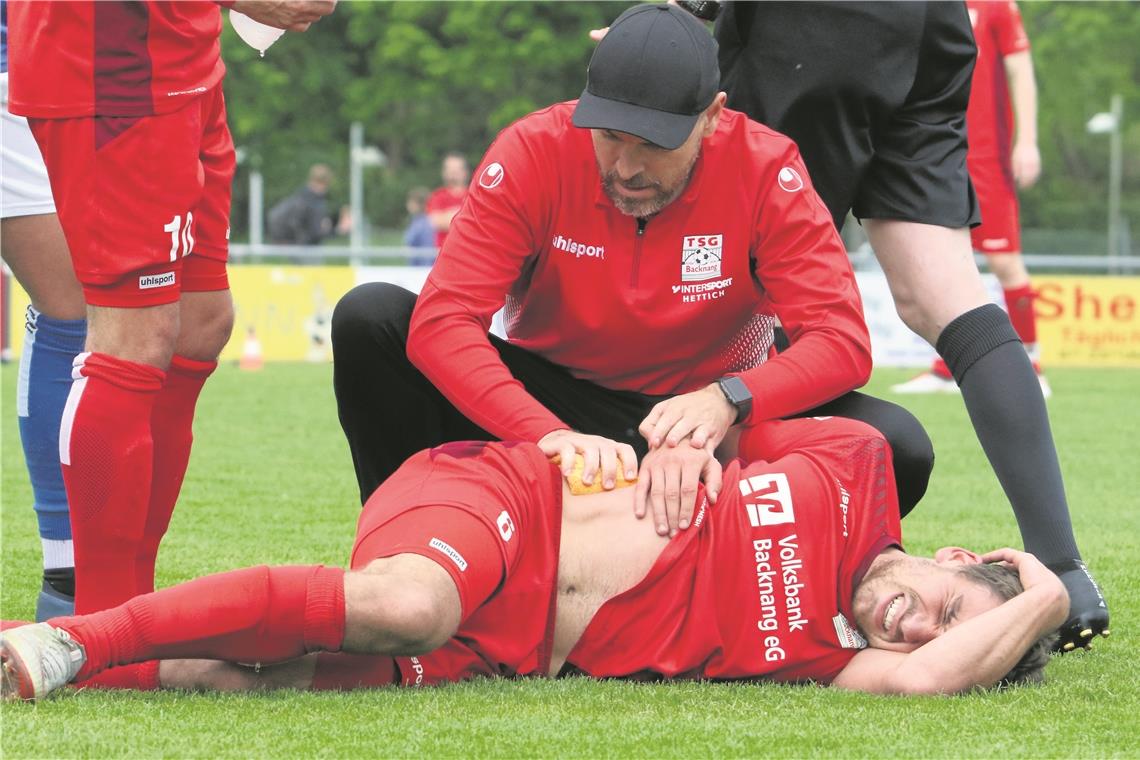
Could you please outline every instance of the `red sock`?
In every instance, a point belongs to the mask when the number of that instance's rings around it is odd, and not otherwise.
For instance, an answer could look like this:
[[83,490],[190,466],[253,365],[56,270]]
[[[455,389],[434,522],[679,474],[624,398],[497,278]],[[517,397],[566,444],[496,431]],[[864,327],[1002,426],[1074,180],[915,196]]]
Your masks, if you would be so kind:
[[151,417],[151,432],[154,443],[152,481],[143,539],[138,552],[135,571],[137,595],[154,591],[155,563],[160,543],[166,531],[179,494],[189,459],[192,441],[192,424],[196,403],[204,383],[217,366],[217,362],[202,362],[174,355],[165,382],[157,398]]
[[941,357],[937,357],[933,363],[931,368],[931,372],[938,377],[948,380],[953,379],[953,376],[946,363]]
[[73,373],[74,382],[63,413],[60,438],[60,457],[69,504],[74,543],[76,578],[76,611],[82,613],[103,609],[127,600],[136,593],[135,560],[143,536],[151,484],[152,453],[151,410],[166,375],[161,369],[99,353],[83,353],[76,357]]
[[1033,307],[1034,294],[1029,283],[1021,287],[1004,290],[1004,296],[1011,324],[1023,343],[1029,346],[1037,342],[1035,311]]
[[52,619],[51,624],[65,630],[85,648],[87,660],[76,680],[88,678],[107,668],[150,660],[173,659],[210,659],[247,663],[284,661],[315,651],[338,651],[342,643],[345,629],[344,570],[319,566],[261,566],[208,576],[134,598],[118,607],[93,614]]
[[151,660],[145,662],[111,668],[85,680],[72,683],[72,687],[78,689],[129,689],[143,691],[152,691],[160,689],[159,674],[159,661]]

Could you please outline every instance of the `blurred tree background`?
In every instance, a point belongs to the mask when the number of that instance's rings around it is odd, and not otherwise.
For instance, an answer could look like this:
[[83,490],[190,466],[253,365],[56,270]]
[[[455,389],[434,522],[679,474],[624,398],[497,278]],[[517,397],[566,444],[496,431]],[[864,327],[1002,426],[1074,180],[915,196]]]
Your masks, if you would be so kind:
[[[234,194],[234,238],[246,238],[249,169],[256,167],[264,175],[266,208],[302,184],[310,163],[330,163],[339,178],[330,198],[333,206],[348,202],[348,125],[363,122],[366,144],[378,146],[387,158],[384,167],[365,171],[367,217],[373,229],[399,230],[405,224],[405,192],[415,185],[438,186],[440,158],[448,150],[460,150],[474,166],[498,131],[518,117],[551,103],[578,97],[593,44],[586,34],[616,17],[629,4],[612,2],[373,2],[342,0],[335,13],[302,34],[287,33],[262,59],[226,26],[222,49],[229,68],[226,90],[235,143],[243,149]],[[1027,252],[1103,253],[1107,195],[1109,139],[1086,133],[1085,124],[1093,114],[1107,110],[1114,92],[1124,96],[1124,216],[1140,225],[1140,2],[1031,2],[1020,6],[1031,41],[1040,91],[1039,136],[1044,168],[1039,185],[1021,195]],[[372,234],[372,243],[394,243],[399,235]]]

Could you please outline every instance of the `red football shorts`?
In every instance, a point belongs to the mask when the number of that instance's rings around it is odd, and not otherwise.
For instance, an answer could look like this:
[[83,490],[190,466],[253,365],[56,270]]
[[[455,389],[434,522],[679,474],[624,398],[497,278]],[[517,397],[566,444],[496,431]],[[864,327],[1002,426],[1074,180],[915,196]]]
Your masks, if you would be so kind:
[[403,554],[416,554],[435,561],[450,575],[459,593],[462,610],[461,619],[467,619],[473,611],[483,604],[499,586],[504,576],[505,566],[498,536],[490,531],[481,516],[456,507],[446,506],[419,506],[392,518],[358,540],[352,554],[351,569],[362,569],[376,559]]
[[456,635],[441,648],[422,656],[394,658],[404,685],[426,685],[464,680],[476,676],[545,674],[550,665],[561,523],[562,482],[560,474],[535,445],[462,442],[420,452],[408,460],[374,492],[363,508],[351,557],[351,568],[360,569],[379,558],[408,553],[428,557],[449,573],[459,590],[463,618]]
[[97,117],[28,120],[42,152],[76,273],[91,306],[140,307],[176,302],[182,291],[227,290],[226,262],[228,254],[229,216],[235,155],[220,84],[173,113],[142,117]]
[[976,251],[986,254],[1016,253],[1021,251],[1019,213],[1019,208],[1015,185],[1012,176],[997,159],[968,161],[969,173],[977,194],[982,219],[981,224],[971,229],[972,246]]

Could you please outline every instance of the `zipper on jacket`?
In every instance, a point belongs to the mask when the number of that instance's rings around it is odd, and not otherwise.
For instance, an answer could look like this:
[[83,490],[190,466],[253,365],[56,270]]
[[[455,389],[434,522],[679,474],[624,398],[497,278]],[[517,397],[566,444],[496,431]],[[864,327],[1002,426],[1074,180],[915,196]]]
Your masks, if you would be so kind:
[[638,285],[640,260],[641,256],[645,230],[647,225],[648,219],[644,218],[637,218],[637,230],[635,238],[635,244],[632,268],[631,267],[630,286],[635,287]]

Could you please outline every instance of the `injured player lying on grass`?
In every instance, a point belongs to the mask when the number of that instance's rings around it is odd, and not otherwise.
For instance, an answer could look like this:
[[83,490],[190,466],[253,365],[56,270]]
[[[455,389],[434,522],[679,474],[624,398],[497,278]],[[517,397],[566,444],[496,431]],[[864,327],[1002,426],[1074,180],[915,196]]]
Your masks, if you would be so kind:
[[692,527],[669,539],[633,514],[633,488],[579,495],[532,444],[457,443],[416,454],[375,492],[361,514],[349,571],[319,566],[259,567],[213,575],[136,598],[115,609],[6,630],[2,635],[4,697],[37,699],[66,684],[237,690],[277,687],[337,689],[453,682],[480,676],[554,676],[565,674],[646,679],[686,678],[809,682],[877,693],[947,693],[1040,677],[1049,652],[1044,638],[1065,619],[1069,602],[1061,582],[1031,555],[1005,548],[980,557],[962,548],[945,548],[928,560],[903,553],[890,453],[879,433],[855,421],[833,418],[766,423],[744,432],[738,460],[722,470],[710,457],[704,479],[713,492],[727,486],[713,504],[702,489]]

